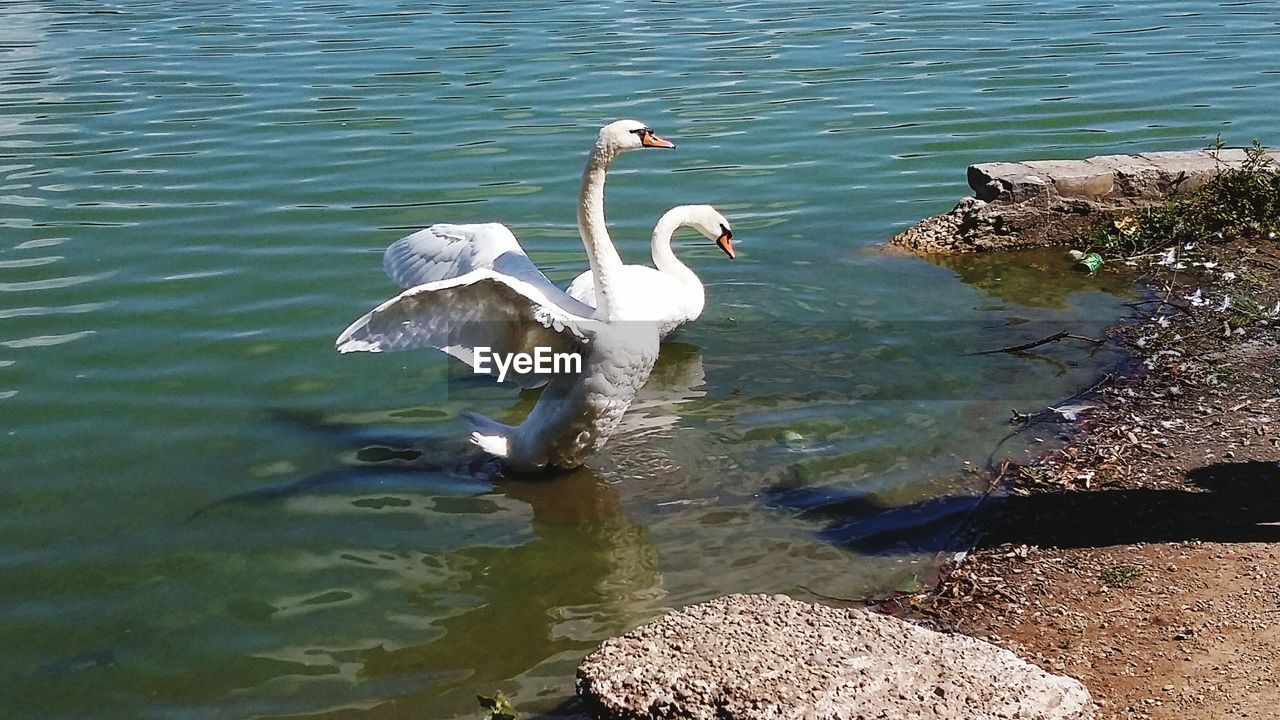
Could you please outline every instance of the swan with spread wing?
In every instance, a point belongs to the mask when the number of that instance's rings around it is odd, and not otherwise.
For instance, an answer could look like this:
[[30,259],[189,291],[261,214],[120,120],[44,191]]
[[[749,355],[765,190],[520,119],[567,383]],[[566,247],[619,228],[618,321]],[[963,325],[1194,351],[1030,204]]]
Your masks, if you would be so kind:
[[421,347],[436,347],[476,367],[476,348],[487,347],[494,353],[533,353],[539,348],[581,357],[581,372],[553,374],[548,378],[522,372],[514,378],[526,385],[547,384],[533,410],[522,423],[513,427],[470,413],[471,441],[516,471],[577,468],[604,444],[651,371],[658,354],[658,324],[648,318],[647,297],[629,293],[619,280],[623,265],[607,233],[603,207],[605,174],[618,154],[647,147],[675,147],[640,122],[624,120],[603,127],[591,151],[583,175],[577,219],[595,281],[595,308],[572,299],[537,270],[509,229],[499,224],[437,225],[398,241],[385,253],[384,267],[391,278],[408,289],[354,322],[336,340],[338,352],[402,350]]

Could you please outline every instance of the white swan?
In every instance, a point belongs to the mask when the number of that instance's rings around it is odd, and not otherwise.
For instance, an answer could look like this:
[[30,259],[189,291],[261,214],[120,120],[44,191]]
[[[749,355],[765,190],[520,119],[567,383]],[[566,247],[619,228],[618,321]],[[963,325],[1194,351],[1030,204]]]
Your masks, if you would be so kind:
[[[491,268],[500,273],[540,282],[545,280],[508,229],[499,224],[463,225],[437,224],[402,238],[389,246],[384,255],[384,272],[405,290],[429,282],[460,276],[478,268]],[[658,136],[642,123],[632,120],[619,120],[603,127],[589,156],[579,195],[578,224],[581,239],[586,245],[589,215],[597,210],[603,218],[603,188],[608,167],[617,154],[640,148],[673,148],[674,144]],[[603,256],[610,259],[618,257],[605,228],[600,226]]]
[[[486,347],[496,354],[547,352],[576,354],[581,360],[581,372],[552,374],[535,407],[520,425],[510,427],[479,415],[467,414],[473,428],[471,441],[519,472],[578,467],[604,444],[651,371],[658,353],[657,324],[643,320],[646,298],[619,293],[616,279],[623,266],[605,228],[603,201],[606,169],[618,154],[645,147],[675,147],[637,121],[618,121],[603,128],[588,158],[581,185],[578,224],[597,283],[598,307],[585,306],[558,289],[534,266],[509,230],[500,224],[435,226],[396,243],[388,252],[383,265],[396,282],[423,281],[355,321],[336,340],[338,352],[399,350],[428,346],[438,348],[476,367],[476,348]],[[530,385],[542,379],[534,371],[517,374]]]
[[[705,303],[705,290],[698,276],[676,257],[670,246],[675,232],[680,227],[690,226],[716,243],[731,259],[735,258],[730,225],[723,215],[708,205],[685,205],[672,208],[663,215],[654,228],[651,240],[651,254],[655,267],[640,265],[625,265],[621,268],[620,285],[625,293],[648,297],[646,319],[658,322],[660,337],[664,339],[679,326],[694,320],[701,314]],[[581,274],[569,285],[567,292],[573,298],[587,305],[596,304],[594,275],[589,271]]]

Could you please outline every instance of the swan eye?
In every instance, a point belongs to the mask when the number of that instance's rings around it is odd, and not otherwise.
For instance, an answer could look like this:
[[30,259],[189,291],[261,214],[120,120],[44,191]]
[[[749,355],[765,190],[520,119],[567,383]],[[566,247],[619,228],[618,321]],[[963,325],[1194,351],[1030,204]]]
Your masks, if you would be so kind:
[[720,230],[722,235],[727,239],[732,239],[733,234],[730,228],[723,224],[720,224]]

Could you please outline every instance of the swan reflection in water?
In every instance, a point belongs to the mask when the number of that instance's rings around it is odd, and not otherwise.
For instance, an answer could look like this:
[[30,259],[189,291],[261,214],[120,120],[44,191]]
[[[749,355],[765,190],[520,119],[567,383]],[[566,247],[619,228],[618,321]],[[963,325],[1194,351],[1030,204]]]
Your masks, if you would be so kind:
[[[614,482],[678,471],[674,461],[654,440],[670,434],[680,421],[681,405],[703,396],[704,372],[696,346],[677,343],[664,347],[658,365],[604,454],[589,467],[547,478],[531,479],[504,475],[499,465],[460,441],[445,438],[410,443],[399,431],[384,434],[369,426],[310,421],[311,429],[344,438],[353,461],[341,468],[278,487],[232,498],[232,502],[283,500],[291,512],[323,516],[325,523],[369,512],[371,494],[413,502],[402,510],[421,514],[425,521],[418,531],[392,530],[386,519],[374,519],[392,535],[378,538],[387,545],[361,548],[356,529],[344,540],[356,546],[340,551],[347,557],[411,556],[438,566],[422,580],[391,576],[363,588],[383,595],[388,619],[374,622],[370,639],[348,638],[343,644],[354,649],[332,653],[334,664],[353,665],[377,717],[435,717],[475,711],[475,695],[501,689],[525,706],[540,696],[548,709],[572,696],[573,667],[601,641],[663,612],[666,595],[646,529],[629,518]],[[506,525],[495,539],[482,530],[496,522]],[[405,613],[421,619],[407,626],[391,616]],[[306,647],[311,662],[329,651]],[[300,648],[279,648],[281,658],[295,656]],[[399,589],[408,599],[385,596]],[[342,525],[327,532],[344,534]]]
[[696,345],[678,342],[669,342],[663,345],[661,354],[647,384],[641,389],[621,423],[617,445],[634,446],[638,439],[648,439],[660,431],[674,428],[682,418],[680,405],[705,397],[706,378],[701,356]]

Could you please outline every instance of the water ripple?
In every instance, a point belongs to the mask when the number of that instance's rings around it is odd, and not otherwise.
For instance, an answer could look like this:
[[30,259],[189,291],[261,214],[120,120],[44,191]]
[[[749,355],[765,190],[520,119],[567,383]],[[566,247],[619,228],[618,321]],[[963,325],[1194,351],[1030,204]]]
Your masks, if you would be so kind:
[[[313,2],[158,0],[102,4],[12,0],[0,4],[0,318],[6,431],[0,465],[8,514],[0,514],[0,616],[18,618],[0,666],[22,668],[14,713],[40,717],[263,716],[459,716],[474,712],[474,695],[501,686],[529,706],[572,694],[572,665],[586,648],[673,605],[736,590],[857,595],[906,581],[920,558],[856,555],[811,516],[845,509],[832,528],[913,522],[856,512],[954,492],[950,474],[968,454],[987,450],[1012,404],[1044,405],[1102,361],[1082,354],[1044,368],[1002,358],[959,362],[956,355],[1013,327],[1105,320],[1119,312],[1118,288],[1054,271],[1056,257],[999,265],[940,266],[865,252],[919,216],[947,210],[965,192],[963,169],[970,162],[1184,148],[1280,137],[1273,101],[1280,3],[1162,0],[1142,6],[1048,2],[841,4],[744,0],[730,4]],[[713,202],[732,218],[742,250],[733,264],[691,232],[676,243],[709,289],[706,314],[664,352],[633,432],[610,444],[590,470],[538,484],[497,479],[466,447],[457,414],[475,409],[511,420],[532,400],[458,376],[435,356],[340,357],[331,351],[335,332],[395,288],[380,272],[380,250],[403,233],[436,222],[506,222],[555,279],[568,280],[586,266],[574,221],[579,172],[594,129],[615,116],[646,120],[679,144],[675,153],[630,153],[609,174],[610,227],[625,258],[644,258],[656,217],[676,203]],[[100,703],[102,671],[113,673],[111,706]]]
[[0,341],[0,346],[16,349],[56,346],[82,339],[95,333],[92,329],[73,333],[54,335],[40,335],[14,340]]
[[0,309],[0,320],[21,317],[38,317],[65,314],[77,314],[93,312],[102,309],[108,303],[85,303],[58,307],[38,306]]
[[25,292],[64,289],[109,278],[113,273],[105,273],[101,274],[46,278],[38,280],[13,282],[0,282],[0,292]]

